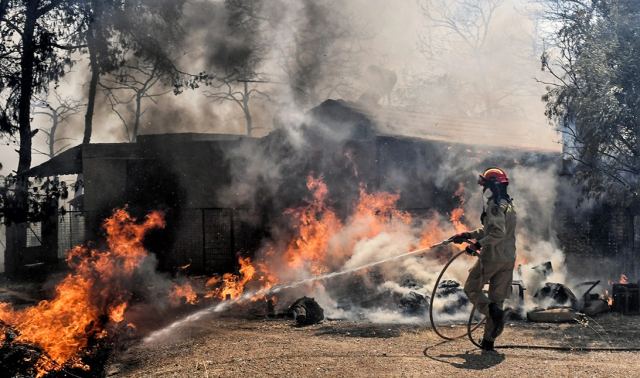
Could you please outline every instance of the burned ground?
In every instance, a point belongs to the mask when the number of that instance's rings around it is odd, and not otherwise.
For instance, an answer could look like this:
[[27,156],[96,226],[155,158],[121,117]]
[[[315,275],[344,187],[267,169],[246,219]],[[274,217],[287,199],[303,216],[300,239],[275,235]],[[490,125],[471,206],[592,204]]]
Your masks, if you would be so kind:
[[[636,376],[640,357],[637,352],[563,352],[543,350],[511,349],[500,351],[496,354],[482,354],[465,339],[442,344],[434,332],[424,325],[375,324],[345,321],[327,321],[310,327],[295,327],[291,321],[279,320],[244,320],[228,317],[209,317],[177,332],[165,340],[154,343],[140,343],[113,357],[107,369],[108,377],[135,377],[248,376],[419,376],[625,376]],[[613,314],[607,314],[587,323],[555,324],[510,322],[499,342],[505,344],[583,346],[612,346],[621,347],[640,346],[638,341],[640,318]],[[455,326],[445,331],[453,333],[464,333],[463,326]]]

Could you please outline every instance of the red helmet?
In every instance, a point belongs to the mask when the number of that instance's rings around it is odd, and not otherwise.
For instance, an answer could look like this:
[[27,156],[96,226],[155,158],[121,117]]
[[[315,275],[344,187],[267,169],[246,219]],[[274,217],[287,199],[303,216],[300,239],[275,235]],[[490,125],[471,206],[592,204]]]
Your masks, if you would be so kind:
[[494,168],[489,168],[484,171],[479,177],[478,184],[485,186],[488,182],[492,181],[496,183],[509,185],[509,181],[508,177],[505,171],[496,167],[492,167]]

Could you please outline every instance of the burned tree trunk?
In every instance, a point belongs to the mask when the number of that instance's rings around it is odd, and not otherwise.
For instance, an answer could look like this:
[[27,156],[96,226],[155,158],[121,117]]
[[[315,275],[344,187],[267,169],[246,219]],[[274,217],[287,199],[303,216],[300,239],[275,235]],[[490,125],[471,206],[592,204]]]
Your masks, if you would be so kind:
[[[97,60],[96,43],[93,29],[87,33],[87,38],[90,62],[91,74],[91,78],[89,84],[89,92],[87,102],[87,107],[85,115],[85,127],[84,131],[83,144],[87,144],[90,143],[92,132],[92,123],[95,106],[95,101],[97,92],[97,88],[100,74]],[[95,26],[91,27],[95,29]]]
[[19,155],[18,174],[23,173],[29,169],[31,165],[31,149],[32,143],[31,120],[31,99],[33,91],[33,79],[35,52],[35,45],[34,36],[36,23],[38,16],[38,7],[39,1],[35,0],[31,0],[26,3],[25,26],[22,35],[22,52],[20,66],[21,71],[20,82],[19,119],[20,148]]

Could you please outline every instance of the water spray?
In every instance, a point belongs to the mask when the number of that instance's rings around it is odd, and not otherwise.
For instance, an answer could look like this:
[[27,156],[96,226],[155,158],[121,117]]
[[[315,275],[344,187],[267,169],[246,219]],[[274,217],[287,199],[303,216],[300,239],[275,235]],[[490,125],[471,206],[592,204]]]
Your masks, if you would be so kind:
[[278,292],[282,290],[297,287],[308,283],[330,279],[339,276],[350,274],[392,261],[415,255],[423,254],[436,248],[448,245],[452,242],[449,238],[446,240],[425,248],[414,250],[398,255],[390,257],[374,262],[369,263],[353,268],[348,269],[341,271],[329,273],[322,275],[316,276],[286,284],[277,285],[265,290],[265,292],[259,291],[252,295],[266,295]]
[[[426,253],[436,248],[445,246],[452,243],[451,238],[425,248],[414,250],[356,267],[313,277],[293,282],[245,293],[241,296],[233,300],[224,301],[215,305],[210,306],[185,317],[160,330],[153,332],[148,336],[144,338],[144,342],[153,342],[168,335],[173,331],[189,323],[200,319],[209,314],[222,312],[234,304],[243,303],[254,298],[277,293],[287,289],[293,288],[314,282],[321,281],[344,275],[350,274],[389,262],[407,257]],[[475,346],[480,347],[479,343],[473,339],[473,332],[484,323],[485,317],[474,325],[473,322],[475,318],[476,309],[473,305],[467,324],[466,332],[454,337],[446,336],[439,331],[433,316],[434,301],[440,281],[451,264],[466,251],[460,251],[451,257],[438,275],[431,294],[429,309],[429,318],[433,331],[446,342],[462,338],[466,336]],[[495,349],[537,349],[567,351],[640,351],[640,348],[630,347],[588,347],[528,345],[509,344],[511,345],[496,345]],[[428,357],[427,351],[443,342],[425,348],[423,353]]]
[[143,340],[146,342],[151,342],[169,334],[183,325],[199,319],[208,314],[222,312],[232,305],[246,302],[256,297],[261,297],[280,292],[284,290],[293,288],[314,282],[326,280],[345,275],[350,274],[399,259],[426,253],[436,248],[445,246],[453,242],[450,238],[441,242],[425,248],[414,250],[356,267],[313,277],[284,284],[276,285],[271,287],[245,293],[239,297],[232,300],[227,300],[200,310],[157,331],[153,332]]
[[235,299],[222,302],[214,306],[213,312],[219,312],[223,311],[230,306],[237,303],[242,303],[257,297],[261,297],[280,292],[283,290],[290,289],[314,282],[328,280],[336,277],[354,273],[360,271],[392,261],[397,260],[411,256],[423,254],[428,252],[436,248],[445,246],[453,242],[450,238],[443,241],[425,248],[414,250],[356,267],[326,274],[312,277],[284,284],[277,285],[251,292],[247,292]]

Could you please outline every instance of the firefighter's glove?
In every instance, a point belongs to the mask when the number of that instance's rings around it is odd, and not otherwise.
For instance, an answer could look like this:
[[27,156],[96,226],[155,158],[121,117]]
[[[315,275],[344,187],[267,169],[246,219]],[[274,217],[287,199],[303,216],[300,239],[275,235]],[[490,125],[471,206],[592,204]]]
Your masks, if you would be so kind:
[[471,243],[465,248],[465,252],[469,255],[474,256],[478,256],[481,248],[481,245],[477,242],[473,243]]
[[465,242],[469,240],[471,238],[471,234],[467,232],[461,232],[463,233],[459,233],[453,236],[449,239],[450,241],[456,244],[460,244]]

